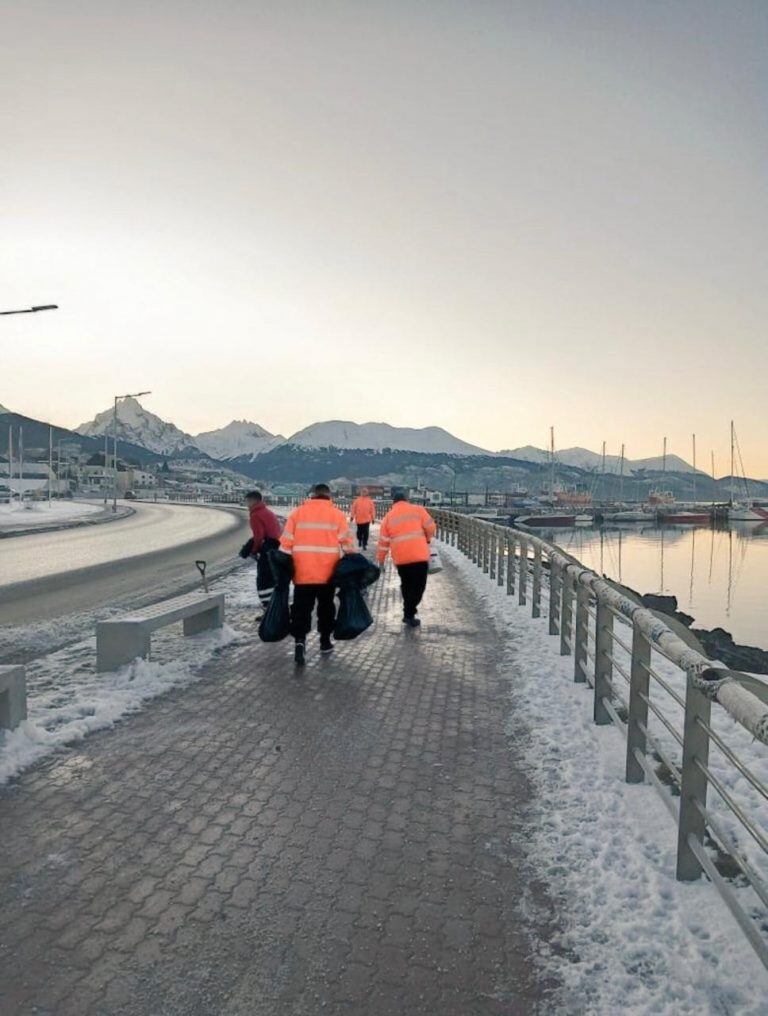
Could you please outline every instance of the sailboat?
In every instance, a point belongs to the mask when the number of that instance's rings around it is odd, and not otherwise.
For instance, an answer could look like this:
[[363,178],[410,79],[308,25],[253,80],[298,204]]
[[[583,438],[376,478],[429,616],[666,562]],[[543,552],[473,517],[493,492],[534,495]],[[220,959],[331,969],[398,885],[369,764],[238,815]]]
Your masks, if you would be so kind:
[[564,528],[575,526],[577,515],[575,511],[558,513],[553,510],[556,500],[554,488],[555,476],[555,456],[554,427],[550,427],[550,471],[549,498],[553,508],[548,512],[515,518],[515,525],[531,528],[549,528],[553,527]]
[[[764,523],[768,522],[768,506],[750,500],[748,485],[742,464],[742,470],[745,492],[745,502],[734,501],[735,449],[737,445],[737,439],[733,420],[730,426],[731,454],[731,494],[728,511],[728,521],[740,521]],[[741,453],[739,448],[739,457],[741,460]]]

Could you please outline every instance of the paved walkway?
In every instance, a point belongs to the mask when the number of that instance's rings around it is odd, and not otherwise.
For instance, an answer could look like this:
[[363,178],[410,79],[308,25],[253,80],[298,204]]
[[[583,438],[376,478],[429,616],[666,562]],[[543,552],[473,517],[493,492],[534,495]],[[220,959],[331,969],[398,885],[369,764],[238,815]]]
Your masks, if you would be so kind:
[[376,629],[327,660],[318,658],[313,636],[309,665],[297,679],[286,644],[232,649],[206,668],[202,682],[149,704],[143,712],[31,771],[0,793],[0,1010],[1,1014],[267,1016],[327,1013],[457,1016],[548,1012],[535,960],[536,938],[546,935],[549,907],[529,877],[519,823],[529,794],[522,763],[503,733],[510,693],[481,609],[452,567],[430,581],[420,633],[405,632],[400,622],[399,596],[392,573],[372,593]]

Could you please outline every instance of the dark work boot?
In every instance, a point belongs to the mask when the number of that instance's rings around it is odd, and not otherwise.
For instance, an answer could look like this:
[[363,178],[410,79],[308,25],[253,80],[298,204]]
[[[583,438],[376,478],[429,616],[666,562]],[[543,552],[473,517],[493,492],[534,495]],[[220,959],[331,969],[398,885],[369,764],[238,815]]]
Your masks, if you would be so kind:
[[404,617],[402,622],[406,625],[411,628],[418,628],[421,624],[420,620],[416,617]]
[[320,643],[320,649],[321,655],[329,655],[333,652],[335,647],[330,637],[331,636],[321,636]]
[[296,641],[295,646],[294,660],[297,666],[303,666],[305,663],[305,643]]

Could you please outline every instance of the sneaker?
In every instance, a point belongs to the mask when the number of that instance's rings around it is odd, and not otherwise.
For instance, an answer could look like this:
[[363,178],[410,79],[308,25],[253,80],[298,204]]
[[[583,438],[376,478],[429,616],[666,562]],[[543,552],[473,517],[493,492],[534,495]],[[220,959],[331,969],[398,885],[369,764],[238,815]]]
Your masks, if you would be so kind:
[[303,666],[305,663],[305,642],[296,642],[295,647],[294,659],[297,666]]
[[416,628],[420,627],[421,623],[420,619],[416,617],[410,618],[403,618],[403,623],[411,628]]
[[320,651],[321,655],[328,655],[334,652],[335,647],[330,637],[322,637],[320,643]]

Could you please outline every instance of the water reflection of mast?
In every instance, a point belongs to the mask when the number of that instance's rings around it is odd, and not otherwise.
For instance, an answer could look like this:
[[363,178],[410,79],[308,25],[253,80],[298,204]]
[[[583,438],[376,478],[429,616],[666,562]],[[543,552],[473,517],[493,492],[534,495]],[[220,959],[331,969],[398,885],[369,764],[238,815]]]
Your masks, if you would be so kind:
[[660,554],[660,592],[664,594],[664,555],[665,533],[664,526],[661,529]]
[[618,567],[619,583],[623,582],[622,575],[622,539],[623,535],[621,529],[619,529]]
[[728,531],[729,550],[728,573],[727,593],[726,616],[730,618],[732,583],[732,545],[733,533],[730,527]]
[[693,607],[694,577],[695,551],[695,542],[696,530],[694,526],[691,532],[691,544],[692,548],[691,555],[690,580],[689,591],[689,606]]
[[708,584],[711,585],[712,579],[713,564],[714,550],[714,543],[715,531],[713,526],[710,531],[711,531],[711,541],[710,558],[709,567]]

